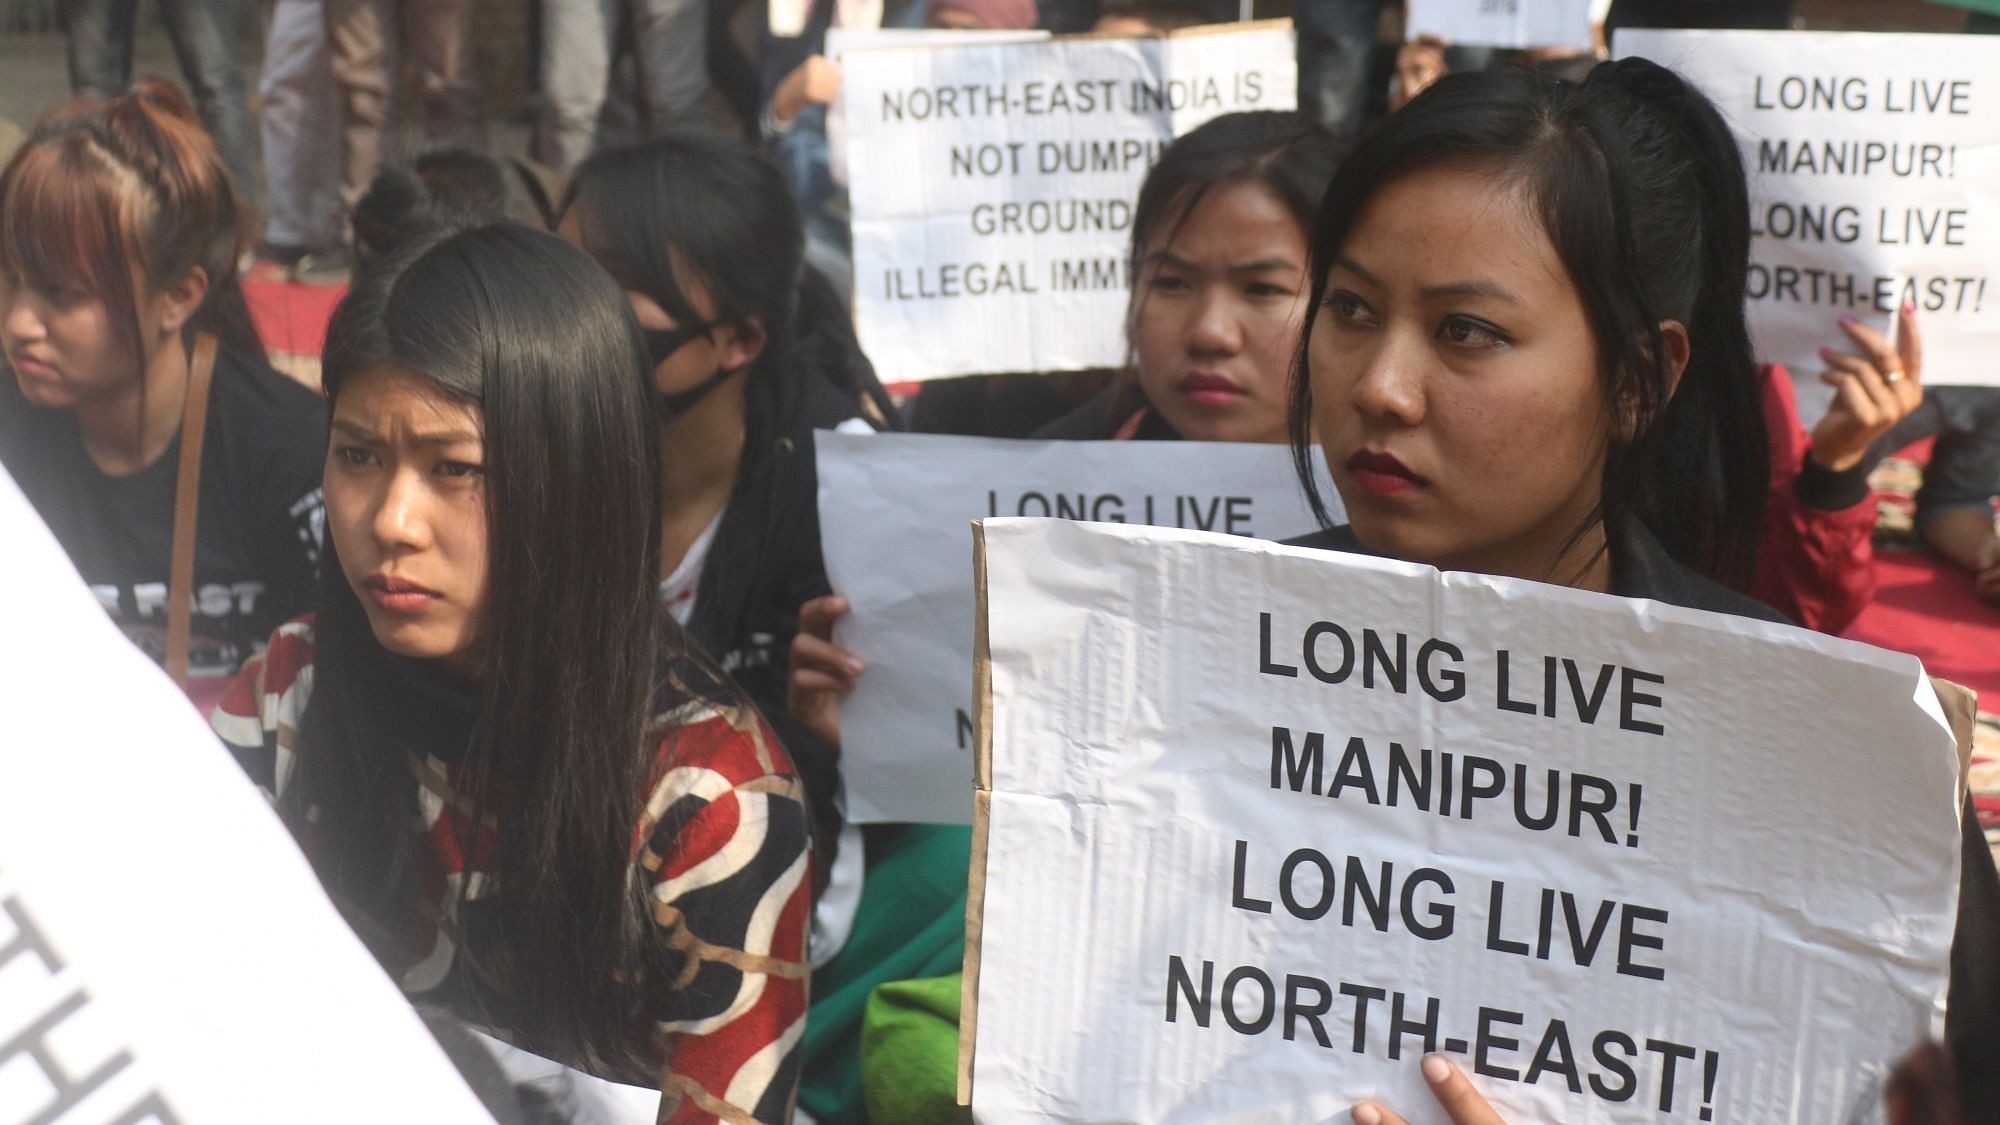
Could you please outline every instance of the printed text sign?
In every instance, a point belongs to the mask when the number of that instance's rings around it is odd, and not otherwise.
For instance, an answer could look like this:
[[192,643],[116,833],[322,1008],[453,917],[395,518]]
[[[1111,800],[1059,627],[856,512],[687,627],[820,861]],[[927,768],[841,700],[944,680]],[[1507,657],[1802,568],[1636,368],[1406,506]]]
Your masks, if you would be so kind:
[[1916,660],[1794,629],[1552,587],[1176,530],[1004,519],[982,523],[990,743],[972,1097],[981,1121],[1331,1121],[1363,1096],[1383,1096],[1414,1122],[1442,1122],[1417,1068],[1427,1050],[1456,1054],[1507,1121],[1763,1124],[1872,1120],[1889,1063],[1927,1035],[1946,971],[1957,883],[1956,753]]
[[1051,371],[1115,366],[1122,362],[1130,229],[1139,186],[1169,140],[1220,114],[1242,110],[1292,109],[1296,104],[1295,44],[1289,26],[1261,25],[1146,39],[1060,39],[1042,42],[848,50],[843,56],[843,100],[854,246],[856,315],[861,342],[885,380],[899,382],[978,373]]
[[1903,300],[1916,301],[1923,337],[1926,383],[1987,385],[2000,381],[1993,357],[2000,344],[2000,288],[1989,284],[2000,257],[2000,55],[2000,38],[1977,36],[1629,30],[1617,35],[1617,53],[1647,57],[1679,71],[1716,102],[1737,134],[1750,183],[1752,240],[1747,289],[1752,332],[1759,359],[1785,364],[1798,382],[1801,411],[1809,420],[1822,412],[1830,393],[1815,377],[1824,369],[1820,346],[1852,350],[1836,321],[1847,314],[1884,329]]

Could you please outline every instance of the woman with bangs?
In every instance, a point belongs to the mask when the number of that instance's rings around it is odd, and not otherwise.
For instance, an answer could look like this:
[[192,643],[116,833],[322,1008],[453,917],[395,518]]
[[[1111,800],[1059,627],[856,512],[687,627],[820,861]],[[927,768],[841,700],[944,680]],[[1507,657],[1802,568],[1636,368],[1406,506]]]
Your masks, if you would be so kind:
[[321,519],[318,467],[327,429],[320,397],[270,368],[249,317],[236,274],[246,214],[224,164],[186,101],[168,84],[151,80],[122,97],[71,104],[40,121],[0,175],[0,337],[13,377],[0,381],[0,462],[36,508],[117,624],[156,659],[164,659],[182,432],[190,417],[203,414],[201,448],[190,452],[198,477],[186,684],[198,702],[211,701],[273,628],[308,604]]
[[328,547],[312,614],[284,623],[222,698],[211,724],[274,803],[342,914],[412,1001],[593,1077],[659,1091],[659,1123],[789,1121],[806,1006],[805,948],[812,872],[803,786],[782,744],[717,668],[700,655],[657,599],[662,437],[646,406],[643,340],[619,286],[582,252],[548,233],[502,223],[429,230],[362,272],[329,324],[323,367],[333,432],[324,460]]

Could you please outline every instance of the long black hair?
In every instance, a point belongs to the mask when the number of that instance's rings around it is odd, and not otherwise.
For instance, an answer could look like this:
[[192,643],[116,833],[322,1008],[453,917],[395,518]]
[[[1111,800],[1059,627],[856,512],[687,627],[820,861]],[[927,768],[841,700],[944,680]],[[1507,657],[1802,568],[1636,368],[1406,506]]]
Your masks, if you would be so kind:
[[893,425],[897,413],[855,338],[850,318],[830,283],[805,263],[801,215],[778,171],[740,141],[708,134],[675,134],[642,145],[596,153],[576,171],[561,211],[575,214],[584,245],[623,286],[651,297],[679,325],[703,321],[684,294],[688,281],[699,278],[715,302],[717,322],[758,320],[767,338],[763,351],[746,374],[746,439],[736,487],[711,550],[689,631],[710,653],[721,655],[743,634],[744,590],[717,588],[758,576],[772,534],[798,534],[802,530],[767,527],[768,500],[781,460],[796,455],[793,420],[801,410],[831,397],[845,402],[844,412],[824,426],[862,414],[869,405],[878,424]]
[[[801,603],[826,591],[819,542],[812,432],[862,416],[880,428],[894,428],[897,414],[859,346],[846,310],[828,281],[804,263],[804,223],[779,173],[742,142],[707,134],[679,134],[628,149],[601,151],[579,166],[559,214],[573,214],[584,246],[626,289],[649,296],[680,326],[702,322],[685,292],[697,280],[711,295],[719,322],[758,320],[766,345],[744,378],[745,438],[735,484],[701,572],[687,635],[727,670],[776,725],[810,796],[816,844],[823,860],[840,820],[833,801],[838,782],[835,754],[789,720],[784,707],[789,648]],[[642,382],[665,419],[671,410],[647,372]]]
[[[525,1034],[536,1049],[601,1073],[643,1072],[643,1047],[631,1040],[650,922],[631,866],[651,756],[647,724],[662,702],[655,689],[682,642],[657,605],[659,435],[642,388],[643,353],[636,324],[619,287],[580,250],[547,233],[507,223],[429,231],[363,273],[331,319],[324,355],[323,383],[332,402],[359,373],[387,369],[419,381],[442,400],[477,408],[483,419],[488,572],[479,634],[484,668],[462,769],[475,783],[465,824],[477,827],[497,812],[499,828],[487,873],[499,882],[497,940],[490,951],[459,950],[481,988],[483,1016]],[[280,806],[337,902],[386,964],[408,959],[421,864],[410,758],[422,758],[424,716],[393,704],[424,669],[380,646],[329,542],[324,559],[316,625],[314,687],[302,723],[296,769],[283,785]]]
[[[1298,475],[1322,524],[1331,522],[1314,479],[1309,341],[1333,264],[1364,206],[1389,181],[1421,169],[1456,166],[1488,171],[1523,190],[1578,293],[1597,344],[1603,394],[1611,417],[1630,420],[1628,441],[1614,442],[1606,459],[1599,507],[1576,533],[1633,518],[1650,530],[1677,560],[1712,578],[1740,584],[1752,565],[1768,487],[1769,465],[1758,378],[1744,315],[1750,225],[1745,176],[1735,139],[1713,103],[1671,71],[1643,59],[1602,63],[1579,83],[1524,69],[1456,74],[1439,81],[1363,138],[1327,190],[1312,239],[1312,292],[1291,394],[1290,429]],[[1692,352],[1676,384],[1660,324],[1672,320],[1685,325]]]
[[1143,181],[1134,210],[1128,254],[1134,278],[1156,234],[1165,229],[1168,241],[1210,192],[1232,184],[1253,183],[1265,189],[1281,202],[1303,231],[1310,232],[1321,199],[1341,160],[1344,144],[1319,122],[1300,113],[1287,111],[1251,111],[1219,115],[1171,142]]
[[893,419],[894,407],[857,344],[851,321],[831,284],[804,262],[803,219],[780,173],[742,142],[709,133],[676,133],[645,144],[597,152],[577,169],[557,214],[575,212],[585,247],[627,288],[650,296],[679,326],[703,321],[685,295],[686,273],[701,280],[715,304],[717,323],[758,321],[767,341],[750,374],[753,405],[788,378],[817,377]]

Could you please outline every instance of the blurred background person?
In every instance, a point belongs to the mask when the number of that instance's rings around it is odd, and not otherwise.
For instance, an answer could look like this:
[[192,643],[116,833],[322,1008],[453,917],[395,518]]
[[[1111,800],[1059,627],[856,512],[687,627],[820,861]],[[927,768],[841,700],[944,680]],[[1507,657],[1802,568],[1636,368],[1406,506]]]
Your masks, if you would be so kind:
[[[245,304],[237,275],[245,212],[214,145],[178,92],[154,79],[120,98],[76,103],[45,117],[0,174],[0,339],[13,372],[0,385],[0,458],[118,625],[156,659],[164,659],[183,427],[193,412],[203,415],[193,560],[188,688],[198,702],[211,702],[276,625],[308,604],[322,520],[318,470],[326,433],[325,407],[318,395],[269,368]],[[202,336],[217,341],[211,384],[204,397],[195,374]]]
[[[255,199],[257,180],[256,142],[239,42],[247,14],[246,0],[159,0],[159,10],[191,97],[245,199]],[[66,0],[69,75],[72,93],[78,97],[105,98],[123,94],[131,82],[135,26],[140,0]]]

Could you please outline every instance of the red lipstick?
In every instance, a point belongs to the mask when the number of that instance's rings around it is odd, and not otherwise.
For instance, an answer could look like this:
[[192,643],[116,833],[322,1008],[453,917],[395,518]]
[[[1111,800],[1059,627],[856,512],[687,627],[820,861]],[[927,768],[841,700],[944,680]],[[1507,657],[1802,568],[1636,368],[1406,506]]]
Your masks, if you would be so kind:
[[1191,372],[1183,377],[1178,386],[1178,390],[1191,404],[1202,407],[1228,407],[1246,397],[1247,393],[1239,383],[1224,375],[1212,372]]
[[1409,469],[1390,453],[1367,450],[1362,450],[1350,457],[1345,466],[1360,486],[1370,493],[1380,496],[1393,496],[1406,494],[1427,487],[1429,482]]
[[8,359],[17,374],[30,378],[46,380],[53,378],[54,374],[53,368],[47,362],[17,353],[9,355]]
[[363,580],[362,585],[371,599],[381,608],[396,613],[410,614],[420,612],[442,596],[437,592],[400,578],[383,575],[373,575]]

